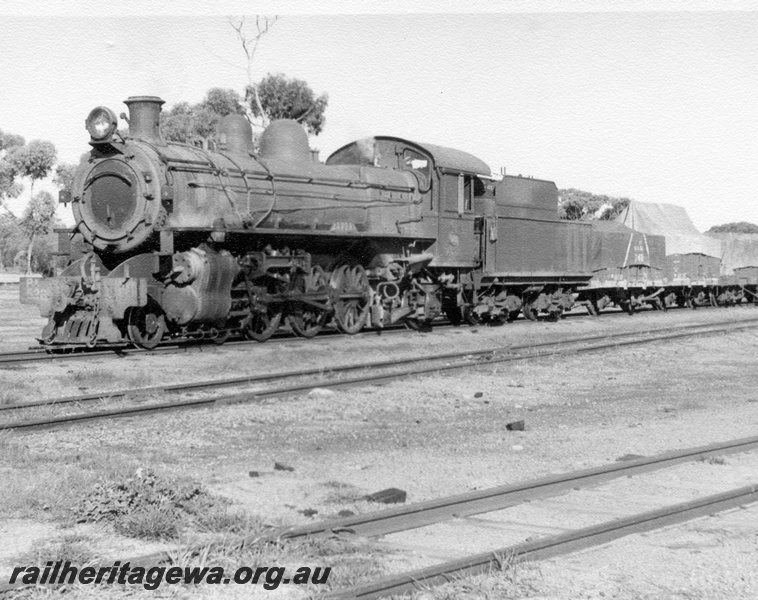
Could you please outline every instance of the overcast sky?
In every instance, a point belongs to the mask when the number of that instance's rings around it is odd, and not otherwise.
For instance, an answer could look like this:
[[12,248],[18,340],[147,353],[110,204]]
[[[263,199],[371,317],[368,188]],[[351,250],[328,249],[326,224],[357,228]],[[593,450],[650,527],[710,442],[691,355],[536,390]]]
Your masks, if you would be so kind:
[[[342,145],[361,137],[386,134],[463,149],[483,159],[493,170],[554,180],[559,187],[684,206],[700,231],[720,223],[745,220],[758,223],[758,11],[711,12],[705,2],[565,3],[439,3],[434,13],[406,14],[424,8],[409,2],[330,3],[331,14],[306,14],[315,4],[213,2],[215,14],[204,14],[191,2],[161,4],[159,13],[136,1],[121,6],[106,2],[43,9],[14,2],[0,7],[0,130],[55,143],[61,161],[74,162],[88,149],[84,120],[91,108],[105,104],[120,114],[129,95],[159,95],[169,106],[182,101],[199,102],[211,86],[243,90],[246,80],[244,53],[226,17],[249,9],[281,14],[261,43],[255,63],[258,78],[275,71],[306,80],[317,93],[329,93],[325,131],[312,142],[323,158]],[[620,12],[591,12],[610,5]],[[750,3],[728,5],[739,10]],[[460,10],[489,11],[471,14]]]

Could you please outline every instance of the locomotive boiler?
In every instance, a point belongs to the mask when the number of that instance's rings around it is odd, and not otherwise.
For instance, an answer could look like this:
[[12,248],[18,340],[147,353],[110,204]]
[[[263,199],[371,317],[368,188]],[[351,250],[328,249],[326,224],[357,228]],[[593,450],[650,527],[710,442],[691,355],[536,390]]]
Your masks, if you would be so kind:
[[160,130],[161,98],[132,97],[125,101],[129,110],[128,133],[120,133],[116,113],[104,107],[95,108],[86,120],[91,150],[78,167],[70,193],[62,192],[61,201],[71,202],[76,228],[62,235],[62,252],[69,262],[54,278],[23,278],[20,300],[36,305],[48,320],[40,339],[46,345],[93,345],[129,342],[148,349],[168,338],[206,337],[221,343],[233,333],[263,342],[282,327],[309,338],[328,325],[347,333],[403,322],[415,327],[444,315],[455,321],[510,318],[521,311],[531,319],[540,311],[558,315],[573,305],[577,289],[592,277],[588,266],[589,226],[557,220],[557,189],[552,182],[509,176],[495,179],[486,163],[463,151],[386,136],[358,140],[334,152],[323,165],[313,158],[304,129],[293,121],[274,121],[262,134],[259,153],[253,151],[251,127],[244,117],[232,114],[224,119],[220,138],[214,151],[163,140]]

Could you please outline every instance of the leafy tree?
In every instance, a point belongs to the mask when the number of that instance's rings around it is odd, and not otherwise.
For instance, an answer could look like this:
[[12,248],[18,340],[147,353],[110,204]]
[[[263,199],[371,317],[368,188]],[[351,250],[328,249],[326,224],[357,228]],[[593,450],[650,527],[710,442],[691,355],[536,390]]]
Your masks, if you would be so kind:
[[6,203],[8,199],[18,197],[23,190],[23,186],[16,181],[17,174],[14,167],[8,160],[8,153],[18,147],[24,146],[25,142],[23,137],[13,134],[4,134],[0,129],[0,206],[10,213]]
[[52,195],[46,191],[42,191],[32,197],[19,224],[22,230],[30,241],[28,247],[26,272],[31,274],[32,258],[35,238],[49,234],[51,231],[55,221],[56,202]]
[[198,145],[208,150],[218,136],[218,127],[222,117],[233,113],[244,114],[240,96],[235,91],[218,88],[213,88],[207,92],[206,97],[200,104],[191,105],[186,102],[179,103],[161,115],[161,131],[163,136],[166,140]]
[[22,136],[14,134],[6,134],[0,129],[0,152],[9,150],[15,147],[25,146],[25,140]]
[[75,173],[78,165],[67,163],[59,163],[55,169],[55,174],[53,178],[53,183],[58,186],[62,190],[71,190]]
[[12,213],[5,213],[0,216],[0,262],[4,268],[13,267],[15,258],[19,252],[27,243],[26,238],[20,226],[17,218]]
[[55,147],[51,142],[39,140],[34,140],[27,145],[13,148],[9,151],[6,158],[11,165],[15,173],[22,177],[28,177],[31,181],[30,194],[33,199],[34,197],[33,189],[35,181],[43,179],[49,175],[55,163],[57,153]]
[[232,114],[244,114],[245,111],[240,96],[236,91],[230,89],[212,88],[206,93],[206,97],[199,107],[210,110],[213,113],[222,117]]
[[[328,95],[324,93],[317,97],[306,81],[294,78],[289,78],[283,74],[273,74],[269,73],[255,86],[246,88],[246,99],[254,116],[260,118],[264,123],[276,119],[292,119],[302,124],[312,135],[318,135],[322,130],[325,123],[324,113],[328,103]],[[260,102],[255,101],[256,92]]]
[[604,195],[597,195],[572,188],[559,191],[559,218],[569,220],[612,220],[622,212],[630,202],[630,198],[617,198]]
[[735,222],[711,227],[706,233],[747,233],[754,234],[758,233],[758,225],[742,221],[744,222]]

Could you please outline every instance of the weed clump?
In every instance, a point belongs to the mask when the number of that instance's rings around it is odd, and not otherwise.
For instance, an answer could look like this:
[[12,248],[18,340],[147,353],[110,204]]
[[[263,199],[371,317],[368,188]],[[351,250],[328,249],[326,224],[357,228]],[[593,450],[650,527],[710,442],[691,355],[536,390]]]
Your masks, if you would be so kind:
[[186,525],[203,528],[209,516],[221,512],[227,512],[229,501],[211,495],[199,483],[157,475],[149,469],[138,469],[130,476],[104,480],[96,484],[91,491],[75,508],[78,522],[109,522],[119,533],[131,537],[151,539],[175,539]]

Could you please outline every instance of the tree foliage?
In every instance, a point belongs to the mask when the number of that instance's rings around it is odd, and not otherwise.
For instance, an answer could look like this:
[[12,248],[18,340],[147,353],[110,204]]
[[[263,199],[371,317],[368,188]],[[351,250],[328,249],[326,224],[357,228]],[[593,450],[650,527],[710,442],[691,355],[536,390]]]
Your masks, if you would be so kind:
[[238,93],[229,89],[213,88],[208,91],[204,100],[200,103],[192,105],[186,102],[179,103],[161,115],[161,133],[165,140],[192,144],[208,149],[218,136],[218,129],[221,119],[228,114],[244,114],[245,111]]
[[[302,124],[312,135],[318,135],[323,129],[325,122],[324,113],[328,103],[328,94],[324,93],[318,97],[304,80],[290,78],[283,74],[274,74],[268,73],[254,88],[250,85],[246,89],[246,100],[253,115],[264,120],[285,119],[292,119]],[[253,95],[257,92],[260,102],[260,106]]]
[[[28,249],[31,242],[20,226],[19,219],[9,213],[0,214],[0,268],[7,270],[14,269],[26,269],[28,261]],[[39,272],[49,275],[53,275],[56,257],[52,254],[57,246],[57,235],[51,232],[43,236],[35,237],[32,247],[31,267],[34,272]],[[64,226],[57,219],[53,226]]]
[[569,220],[612,220],[622,212],[630,203],[630,198],[619,198],[602,195],[598,195],[572,188],[559,191],[559,218]]
[[23,186],[16,181],[17,175],[16,169],[8,159],[8,155],[13,149],[24,146],[25,142],[24,138],[18,135],[12,134],[7,134],[0,130],[0,208],[4,208],[8,212],[10,212],[6,204],[7,200],[18,197],[23,190]]
[[[56,160],[56,150],[54,145],[48,141],[35,140],[26,145],[23,136],[0,132],[0,206],[5,207],[6,212],[0,216],[0,268],[26,268],[27,272],[34,270],[49,273],[53,272],[54,258],[53,253],[56,243],[52,228],[61,224],[55,217],[56,203],[50,192],[33,193],[34,183],[50,175]],[[31,199],[21,219],[12,214],[5,205],[8,199],[18,197],[23,188],[18,180],[24,177],[31,179]],[[69,186],[75,167],[61,163],[56,170],[55,182],[62,187]]]
[[33,189],[35,181],[43,179],[49,175],[56,161],[57,152],[54,145],[50,142],[41,140],[34,140],[25,145],[12,148],[8,153],[6,157],[16,175],[23,177],[28,177],[31,181],[31,185],[30,189],[32,197],[34,199]]
[[728,223],[711,227],[706,233],[743,233],[758,234],[758,225],[744,221],[742,222],[736,222]]
[[59,163],[55,169],[55,174],[53,178],[53,183],[58,186],[62,190],[66,190],[70,191],[73,185],[73,181],[77,166],[69,163]]
[[30,241],[27,256],[27,273],[31,273],[32,265],[33,247],[36,238],[47,235],[52,232],[52,228],[55,221],[56,202],[52,195],[46,191],[42,191],[32,197],[26,208],[23,216],[19,223],[22,230]]

